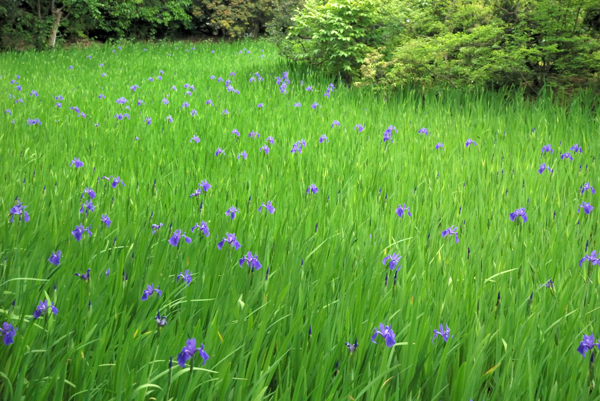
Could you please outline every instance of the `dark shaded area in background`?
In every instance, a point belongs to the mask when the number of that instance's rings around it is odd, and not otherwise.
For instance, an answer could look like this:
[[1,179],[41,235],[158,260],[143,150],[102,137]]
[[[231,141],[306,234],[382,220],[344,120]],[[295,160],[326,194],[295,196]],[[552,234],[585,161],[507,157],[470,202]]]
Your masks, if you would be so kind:
[[505,87],[523,88],[529,95],[537,96],[543,86],[568,92],[578,88],[597,88],[600,83],[600,0],[267,0],[0,0],[0,50],[40,50],[77,42],[128,40],[197,40],[216,38],[222,40],[266,36],[277,45],[282,55],[299,64],[315,68],[344,82],[373,88],[377,92],[392,92],[401,87],[418,86],[425,88],[483,88],[494,90]]

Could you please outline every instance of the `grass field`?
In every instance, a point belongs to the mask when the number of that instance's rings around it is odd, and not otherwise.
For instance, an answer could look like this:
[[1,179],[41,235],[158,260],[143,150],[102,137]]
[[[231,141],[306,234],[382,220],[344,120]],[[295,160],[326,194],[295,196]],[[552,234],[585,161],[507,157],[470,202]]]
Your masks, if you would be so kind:
[[[584,358],[576,351],[584,335],[600,334],[599,267],[581,259],[598,247],[598,194],[580,191],[583,184],[599,187],[600,116],[593,93],[584,93],[561,105],[544,95],[534,101],[523,101],[521,93],[401,92],[386,101],[300,67],[286,64],[266,41],[227,44],[131,45],[39,53],[0,53],[0,110],[0,129],[1,203],[0,320],[18,328],[9,345],[0,344],[0,400],[465,400],[599,400],[600,392],[593,379],[590,351]],[[181,369],[177,357],[191,337],[204,346],[208,361],[196,352]],[[392,328],[394,339],[377,336],[376,345],[370,340],[381,323]],[[241,247],[216,246],[229,233],[234,233]],[[255,254],[262,267],[238,264],[249,251]],[[395,253],[402,256],[394,272],[382,261]],[[59,311],[34,311],[45,299]],[[175,230],[191,238],[172,245]],[[141,301],[148,284],[161,290]],[[209,237],[192,227],[203,222],[209,227]],[[509,214],[524,207],[528,222]],[[459,232],[442,238],[441,233],[454,224]],[[588,214],[578,208],[585,201],[596,208]],[[450,335],[433,337],[441,323]],[[399,205],[405,203],[412,215],[396,213]],[[62,254],[57,265],[48,260],[58,250]],[[225,214],[232,205],[238,209],[234,219]],[[176,278],[189,269],[191,282]],[[274,214],[259,206],[271,200]],[[168,322],[158,328],[157,310]],[[77,242],[79,224],[88,229]],[[211,185],[195,193],[204,179]],[[153,234],[152,224],[165,224]],[[548,143],[554,152],[541,153]],[[318,193],[306,192],[315,183]],[[569,150],[578,143],[583,152]]]

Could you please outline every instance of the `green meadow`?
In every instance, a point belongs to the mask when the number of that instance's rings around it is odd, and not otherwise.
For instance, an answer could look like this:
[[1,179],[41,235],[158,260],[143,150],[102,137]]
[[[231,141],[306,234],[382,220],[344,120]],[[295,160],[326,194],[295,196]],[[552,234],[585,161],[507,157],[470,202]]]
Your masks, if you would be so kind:
[[[84,49],[0,54],[0,204],[0,320],[18,329],[11,345],[0,344],[0,399],[5,400],[534,400],[599,400],[592,359],[599,350],[577,353],[583,335],[600,334],[599,266],[580,259],[598,248],[599,195],[580,191],[585,182],[599,189],[600,118],[597,93],[581,92],[562,102],[547,90],[536,99],[524,99],[522,91],[427,91],[403,89],[387,97],[351,87],[307,67],[287,63],[267,41],[227,43],[106,45]],[[210,357],[205,363],[197,352],[181,369],[176,358],[191,337]],[[370,341],[381,323],[393,329],[396,344],[389,348],[381,335]],[[59,310],[34,320],[35,308],[45,299]],[[257,270],[238,263],[250,251],[263,265]],[[227,233],[235,233],[241,247],[216,246]],[[178,228],[192,240],[173,246],[168,241]],[[395,271],[381,261],[394,253],[402,256]],[[83,190],[94,188],[93,211],[79,212],[90,199]],[[290,82],[283,94],[276,79],[287,71]],[[9,214],[19,200],[30,218]],[[524,208],[529,221],[508,218],[517,208]],[[79,224],[90,230],[78,242],[72,232]],[[451,330],[447,341],[433,332],[442,324]],[[212,187],[190,198],[203,179]],[[187,269],[193,277],[189,285],[176,277]],[[162,290],[141,301],[147,285]],[[409,207],[412,217],[395,213],[401,203]],[[190,228],[205,221],[211,235]],[[62,255],[58,266],[47,261],[59,249]],[[455,225],[458,239],[440,234]],[[301,153],[290,150],[300,140],[307,142]],[[239,210],[233,220],[224,213],[233,205]],[[115,189],[103,176],[121,177]],[[167,316],[167,324],[159,328],[154,316]],[[230,81],[235,93],[210,75]],[[274,214],[258,208],[271,200]],[[582,201],[596,208],[586,215]],[[391,141],[382,141],[391,124]],[[554,153],[540,151],[550,143]],[[78,277],[89,269],[89,281]],[[319,193],[306,193],[312,183]],[[152,224],[165,224],[153,234]],[[69,165],[77,157],[84,166]],[[577,143],[583,152],[569,151]],[[100,219],[109,216],[109,227]]]

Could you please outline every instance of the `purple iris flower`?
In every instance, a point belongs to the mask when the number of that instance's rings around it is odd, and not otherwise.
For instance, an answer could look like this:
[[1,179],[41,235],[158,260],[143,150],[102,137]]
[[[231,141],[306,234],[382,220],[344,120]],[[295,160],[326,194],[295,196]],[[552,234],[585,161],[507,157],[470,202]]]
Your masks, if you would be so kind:
[[19,221],[21,218],[21,216],[23,216],[24,222],[28,222],[30,219],[29,215],[25,209],[28,206],[23,206],[23,204],[22,203],[18,201],[15,206],[12,207],[9,211],[9,212],[11,216],[11,220],[10,218],[11,223],[14,223],[14,216],[19,216]]
[[134,93],[138,88],[139,90],[139,86],[136,84],[134,84],[134,85],[130,87],[130,91],[131,89]]
[[581,194],[589,190],[593,194],[595,194],[595,190],[589,183],[585,183],[584,185],[580,187],[581,191]]
[[86,194],[89,195],[90,199],[94,199],[95,197],[95,193],[91,187],[87,188],[85,188],[83,192],[81,197],[85,196]]
[[357,124],[354,128],[354,129],[358,129],[359,134],[360,133],[364,130],[364,126],[360,124]]
[[215,156],[219,156],[221,154],[225,154],[224,150],[223,149],[219,147],[215,153]]
[[553,281],[552,279],[548,280],[544,285],[545,287],[550,288],[554,288]]
[[169,123],[173,123],[173,119],[171,115],[167,116],[165,119],[165,121],[168,121]]
[[235,215],[238,211],[238,210],[235,206],[231,206],[225,213],[227,216],[231,218],[231,220],[234,220],[235,216]]
[[527,222],[527,215],[524,208],[518,208],[513,212],[509,214],[511,221],[515,221],[518,217],[521,217],[523,221],[523,222]]
[[299,102],[295,102],[294,105],[296,107],[301,107],[301,103]]
[[579,144],[575,144],[569,149],[574,153],[582,153],[582,149],[580,145],[579,147]]
[[217,245],[217,246],[220,251],[225,243],[226,242],[228,243],[238,251],[241,246],[241,245],[237,240],[235,234],[226,233],[226,237],[223,238]]
[[538,170],[539,174],[541,174],[546,170],[552,172],[552,171],[549,166],[548,166],[544,163],[542,163],[539,168]]
[[86,273],[82,274],[78,273],[75,273],[75,275],[82,279],[84,281],[89,281],[90,277],[90,273],[91,269],[89,268],[88,268]]
[[143,295],[141,299],[143,301],[147,300],[154,292],[158,293],[158,297],[160,298],[162,294],[162,291],[158,289],[158,285],[156,288],[153,288],[153,284],[151,285],[147,285],[147,288],[143,291]]
[[161,318],[160,313],[161,312],[157,311],[157,316],[154,318],[156,322],[158,327],[161,328],[167,325],[167,317],[163,315]]
[[93,211],[95,210],[95,206],[93,204],[91,200],[90,200],[83,204],[79,211],[79,213],[81,213]]
[[446,343],[450,337],[450,328],[449,330],[447,323],[446,325],[446,329],[444,332],[443,326],[441,323],[440,326],[439,330],[435,330],[434,328],[434,338],[433,336],[432,343],[439,334],[442,338],[443,338]]
[[70,164],[70,166],[74,164],[76,168],[79,168],[84,166],[84,163],[80,160],[78,158],[74,158]]
[[341,127],[341,125],[339,121],[338,120],[334,120],[331,126],[332,129],[335,126]]
[[275,139],[271,136],[270,136],[266,138],[266,141],[273,145],[275,141]]
[[207,180],[203,180],[197,185],[199,185],[199,189],[200,188],[206,192],[211,188],[211,186],[208,182]]
[[396,211],[397,214],[399,218],[403,217],[403,215],[405,211],[407,212],[408,216],[412,217],[412,215],[410,211],[409,212],[409,207],[407,206],[403,203],[404,204],[399,205]]
[[42,125],[40,120],[36,118],[37,119],[32,119],[28,118],[28,121],[27,121],[29,125]]
[[560,156],[561,159],[571,159],[569,160],[573,161],[573,159],[572,155],[568,152],[565,153]]
[[350,354],[353,354],[356,350],[358,346],[357,339],[355,339],[355,343],[353,344],[347,342],[344,344],[348,347]]
[[318,107],[320,108],[321,106],[315,101],[311,106],[312,109],[316,109]]
[[101,218],[101,222],[105,224],[106,224],[107,227],[110,227],[111,221],[107,215],[102,214]]
[[163,105],[168,105],[169,103],[168,99],[164,98],[163,98],[161,102]]
[[186,108],[190,106],[191,105],[187,102],[183,102],[182,106],[180,107],[185,108]]
[[124,114],[119,113],[115,115],[114,118],[116,118],[121,121],[124,117],[128,117],[126,118],[130,119],[130,117],[128,113],[124,113]]
[[318,193],[318,189],[316,185],[315,184],[311,184],[307,189],[306,193],[308,194],[309,193],[316,194]]
[[419,134],[428,135],[428,133],[429,133],[427,128],[424,127],[422,128],[418,131]]
[[44,301],[40,301],[39,305],[37,306],[35,311],[33,313],[33,317],[34,319],[38,319],[42,316],[47,314],[50,310],[55,315],[59,312],[57,308],[55,307],[53,301],[50,306],[48,306],[48,302],[49,301],[45,300]]
[[152,224],[152,228],[151,226],[153,232],[151,233],[154,235],[156,231],[160,229],[160,228],[165,225],[162,223],[158,224]]
[[259,207],[258,211],[261,212],[263,207],[271,214],[273,214],[275,210],[275,209],[272,205],[272,201],[267,201],[267,202],[265,205],[264,201],[260,207]]
[[401,267],[399,263],[402,256],[399,255],[395,253],[391,255],[384,257],[382,264],[386,265],[389,259],[390,263],[390,270],[392,270],[392,271],[398,266],[397,270],[400,270]]
[[229,113],[227,109],[224,109],[222,113],[222,115],[228,115]]
[[472,145],[477,146],[476,142],[473,140],[469,138],[469,140],[468,138],[465,144],[465,147],[467,147],[472,144]]
[[260,134],[256,132],[253,129],[249,134],[249,138],[259,138],[260,136]]
[[313,87],[309,85],[309,86],[306,87],[306,90],[309,91],[313,91]]
[[210,234],[209,229],[206,223],[207,222],[202,221],[200,225],[196,224],[195,226],[191,228],[191,232],[193,233],[195,229],[200,229],[207,238]]
[[234,134],[239,137],[240,136],[240,132],[236,129],[234,128],[231,133],[232,135]]
[[384,131],[383,136],[383,141],[385,142],[389,140],[392,144],[393,142],[393,141],[391,137],[392,133],[393,129],[394,130],[398,133],[397,128],[392,125],[391,125]]
[[201,344],[201,348],[196,348],[196,340],[197,339],[193,338],[186,341],[186,346],[183,347],[182,352],[178,356],[178,363],[180,367],[185,368],[186,361],[192,358],[195,352],[199,353],[203,360],[203,366],[209,358],[209,356],[204,350],[204,344]]
[[140,106],[145,104],[146,103],[141,100],[138,100],[137,105]]
[[435,149],[438,150],[439,148],[443,148],[445,151],[445,147],[443,143],[440,142],[435,145]]
[[87,228],[84,227],[84,225],[79,225],[71,232],[77,241],[81,241],[84,232],[87,232],[90,238],[92,236],[92,232],[90,230],[91,226]]
[[586,255],[580,260],[579,265],[581,267],[584,261],[589,261],[592,266],[595,265],[600,265],[600,259],[597,255],[597,253],[594,249],[590,254]]
[[33,89],[30,93],[30,96],[34,96],[37,97],[40,95],[34,90]]
[[451,235],[455,235],[456,241],[457,244],[459,241],[457,233],[458,233],[458,230],[456,226],[452,226],[441,232],[442,237],[445,237]]
[[176,91],[177,91],[177,89],[175,85],[174,84],[171,88],[171,90]]
[[145,121],[147,125],[151,125],[152,121],[153,120],[149,117],[147,117],[143,120]]
[[262,103],[260,103],[256,106],[259,108],[264,108],[264,104]]
[[303,139],[295,143],[294,144],[292,148],[291,153],[300,153],[301,155],[303,147],[306,147],[306,143]]
[[239,161],[240,157],[243,157],[244,160],[248,159],[247,158],[247,152],[245,151],[241,151],[243,152],[240,152],[237,158],[238,158]]
[[206,104],[212,106],[213,104],[212,99],[211,101],[210,99],[206,101]]
[[[115,177],[111,183],[111,187],[114,188],[116,188],[120,182],[122,185],[123,188],[125,185],[122,179],[120,179],[120,176]],[[112,175],[109,177],[104,176],[103,178],[109,180],[113,177]]]
[[184,282],[185,282],[188,287],[192,280],[192,277],[188,269],[184,272],[180,272],[176,279],[177,283],[179,279],[182,278]]
[[319,143],[327,142],[328,143],[329,141],[326,135],[323,134],[319,139]]
[[266,155],[267,154],[268,154],[270,150],[268,146],[267,145],[263,145],[260,149],[260,151],[264,151]]
[[190,139],[190,142],[195,141],[197,143],[198,143],[202,140],[200,138],[195,135]]
[[583,339],[577,349],[577,351],[583,356],[581,357],[585,357],[587,352],[593,349],[597,345],[600,350],[600,343],[594,343],[594,335],[592,334],[589,336],[583,335]]
[[381,323],[379,326],[379,330],[378,331],[375,327],[374,332],[374,334],[371,339],[372,342],[376,344],[375,338],[376,339],[378,335],[380,335],[384,338],[386,342],[386,346],[392,348],[395,344],[395,335],[393,331],[390,326],[385,326]]
[[0,329],[0,334],[4,336],[3,338],[4,344],[8,346],[9,345],[14,343],[14,337],[16,336],[16,332],[19,329],[15,327],[11,324],[7,322],[4,322],[3,325],[2,329]]
[[590,214],[593,209],[593,206],[590,204],[586,202],[582,202],[582,203],[583,204],[579,205],[578,212],[579,214],[580,209],[583,208],[583,209],[586,214]]
[[120,104],[121,105],[122,105],[128,102],[128,100],[123,97],[116,99],[116,103]]
[[543,146],[541,150],[541,153],[548,153],[546,152],[552,153],[554,152],[550,144],[546,144],[548,145]]
[[173,233],[172,237],[168,240],[169,244],[175,247],[177,246],[181,238],[184,238],[187,243],[191,243],[191,238],[187,237],[185,233],[181,234],[181,229],[178,229]]
[[239,266],[242,267],[244,263],[248,263],[247,264],[251,269],[251,270],[255,271],[259,270],[262,266],[260,262],[258,260],[256,254],[253,257],[252,252],[248,252],[246,255],[239,260]]
[[60,262],[61,255],[61,251],[59,250],[55,253],[56,252],[52,252],[52,254],[48,260],[48,261],[56,266],[58,266]]

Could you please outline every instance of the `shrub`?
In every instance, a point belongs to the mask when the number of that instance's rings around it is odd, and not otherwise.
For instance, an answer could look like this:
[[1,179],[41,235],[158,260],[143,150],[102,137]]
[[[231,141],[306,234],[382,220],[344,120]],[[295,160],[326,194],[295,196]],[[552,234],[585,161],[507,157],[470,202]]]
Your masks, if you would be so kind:
[[379,0],[337,0],[324,3],[318,0],[307,0],[303,9],[290,19],[294,24],[290,27],[284,44],[279,47],[286,56],[297,61],[304,61],[314,65],[320,66],[330,73],[340,74],[343,78],[350,79],[356,77],[365,56],[377,46],[382,45],[386,30],[390,30],[382,12],[383,3]]
[[514,85],[523,86],[535,93],[544,85],[566,87],[577,86],[597,80],[600,56],[600,38],[594,24],[599,13],[591,6],[592,1],[566,1],[561,3],[539,0],[522,1],[498,0],[491,2],[459,0],[453,2],[439,1],[426,2],[413,0],[405,2],[410,10],[408,29],[399,44],[383,47],[370,53],[361,67],[361,78],[354,84],[358,86],[395,87],[415,82],[424,86],[445,85],[456,87],[497,87]]

